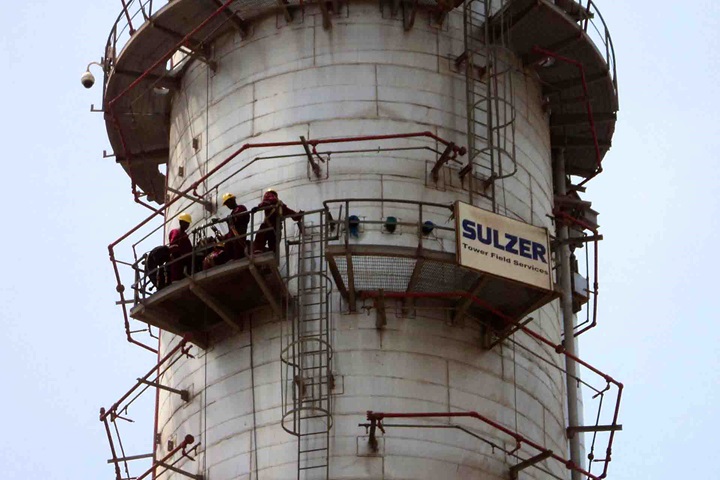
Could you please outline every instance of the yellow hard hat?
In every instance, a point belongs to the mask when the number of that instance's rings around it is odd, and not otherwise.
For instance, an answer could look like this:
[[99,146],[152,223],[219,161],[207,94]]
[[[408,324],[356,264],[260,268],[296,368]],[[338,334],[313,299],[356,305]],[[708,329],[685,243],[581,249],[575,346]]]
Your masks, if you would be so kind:
[[222,196],[222,204],[225,205],[228,200],[233,199],[236,197],[231,193],[227,192],[229,193],[224,193]]
[[265,191],[265,193],[272,193],[276,195],[278,195],[276,190],[275,190],[271,188]]
[[182,213],[178,216],[178,220],[181,221],[185,222],[190,223],[192,222],[192,218],[190,214],[185,212],[186,213]]

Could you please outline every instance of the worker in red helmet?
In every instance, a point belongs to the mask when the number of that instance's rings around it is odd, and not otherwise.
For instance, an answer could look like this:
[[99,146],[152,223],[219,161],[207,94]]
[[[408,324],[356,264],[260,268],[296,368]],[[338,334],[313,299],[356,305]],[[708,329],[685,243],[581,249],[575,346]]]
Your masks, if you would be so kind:
[[274,189],[270,189],[265,192],[262,202],[253,210],[265,209],[265,218],[259,230],[256,234],[253,243],[253,252],[258,253],[269,251],[275,252],[277,247],[278,240],[281,238],[282,224],[282,218],[289,217],[296,221],[301,232],[302,232],[302,211],[297,212],[280,201],[277,193]]
[[181,213],[178,217],[179,223],[179,227],[170,231],[169,236],[170,262],[170,282],[178,281],[184,278],[186,272],[190,275],[192,262],[192,244],[187,234],[187,231],[192,221],[190,214],[186,213]]
[[225,238],[230,241],[225,243],[225,248],[228,253],[229,259],[236,259],[243,258],[245,254],[247,242],[246,234],[250,216],[247,209],[244,205],[238,205],[235,196],[231,193],[225,193],[222,197],[222,202],[231,212],[227,220],[229,231]]

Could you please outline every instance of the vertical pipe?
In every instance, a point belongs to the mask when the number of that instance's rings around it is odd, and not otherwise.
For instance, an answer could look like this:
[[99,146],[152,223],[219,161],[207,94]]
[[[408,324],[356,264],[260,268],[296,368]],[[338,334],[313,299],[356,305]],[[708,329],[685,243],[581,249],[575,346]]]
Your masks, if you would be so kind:
[[[567,242],[569,235],[569,228],[566,224],[558,222],[556,226],[559,243],[558,251],[559,267],[559,281],[562,293],[561,298],[561,304],[563,320],[564,346],[567,352],[573,356],[577,355],[576,343],[574,335],[575,317],[572,306],[572,280],[570,248]],[[576,362],[566,355],[566,378],[568,413],[568,427],[581,426],[580,418],[577,380],[578,376]],[[554,185],[556,194],[561,197],[567,195],[564,151],[560,150],[555,157],[555,164],[553,169]],[[577,467],[581,467],[580,436],[576,434],[569,438],[570,448],[570,459]],[[573,469],[572,480],[581,480],[581,475]]]

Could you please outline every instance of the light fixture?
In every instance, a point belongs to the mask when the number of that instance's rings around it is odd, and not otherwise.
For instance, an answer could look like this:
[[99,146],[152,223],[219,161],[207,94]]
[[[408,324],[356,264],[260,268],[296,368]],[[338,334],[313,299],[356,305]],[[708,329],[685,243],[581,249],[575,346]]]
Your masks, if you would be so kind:
[[422,234],[426,236],[430,234],[434,229],[435,225],[432,221],[428,220],[423,223],[421,230]]

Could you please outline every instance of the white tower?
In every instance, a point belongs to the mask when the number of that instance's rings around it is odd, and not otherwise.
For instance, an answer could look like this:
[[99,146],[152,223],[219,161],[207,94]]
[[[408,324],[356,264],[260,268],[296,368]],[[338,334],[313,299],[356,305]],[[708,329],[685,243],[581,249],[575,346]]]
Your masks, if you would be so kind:
[[[115,158],[131,177],[134,200],[151,209],[148,218],[110,246],[129,341],[158,353],[158,363],[120,400],[101,412],[110,443],[116,478],[275,479],[407,479],[602,478],[607,474],[623,385],[577,358],[576,336],[594,325],[597,265],[586,251],[598,246],[597,215],[580,196],[587,181],[599,173],[613,133],[618,102],[613,46],[606,26],[592,1],[511,0],[339,2],[176,0],[163,5],[141,0],[126,2],[104,50],[104,113]],[[128,405],[147,387],[157,388],[153,451],[139,456],[127,451],[115,426],[129,413]],[[167,241],[181,214],[190,214],[191,254],[175,247],[168,266],[144,253]],[[225,193],[249,210],[226,223]],[[260,204],[270,187],[283,203]],[[583,424],[582,409],[592,413],[592,424]],[[232,221],[248,220],[246,232]]]

